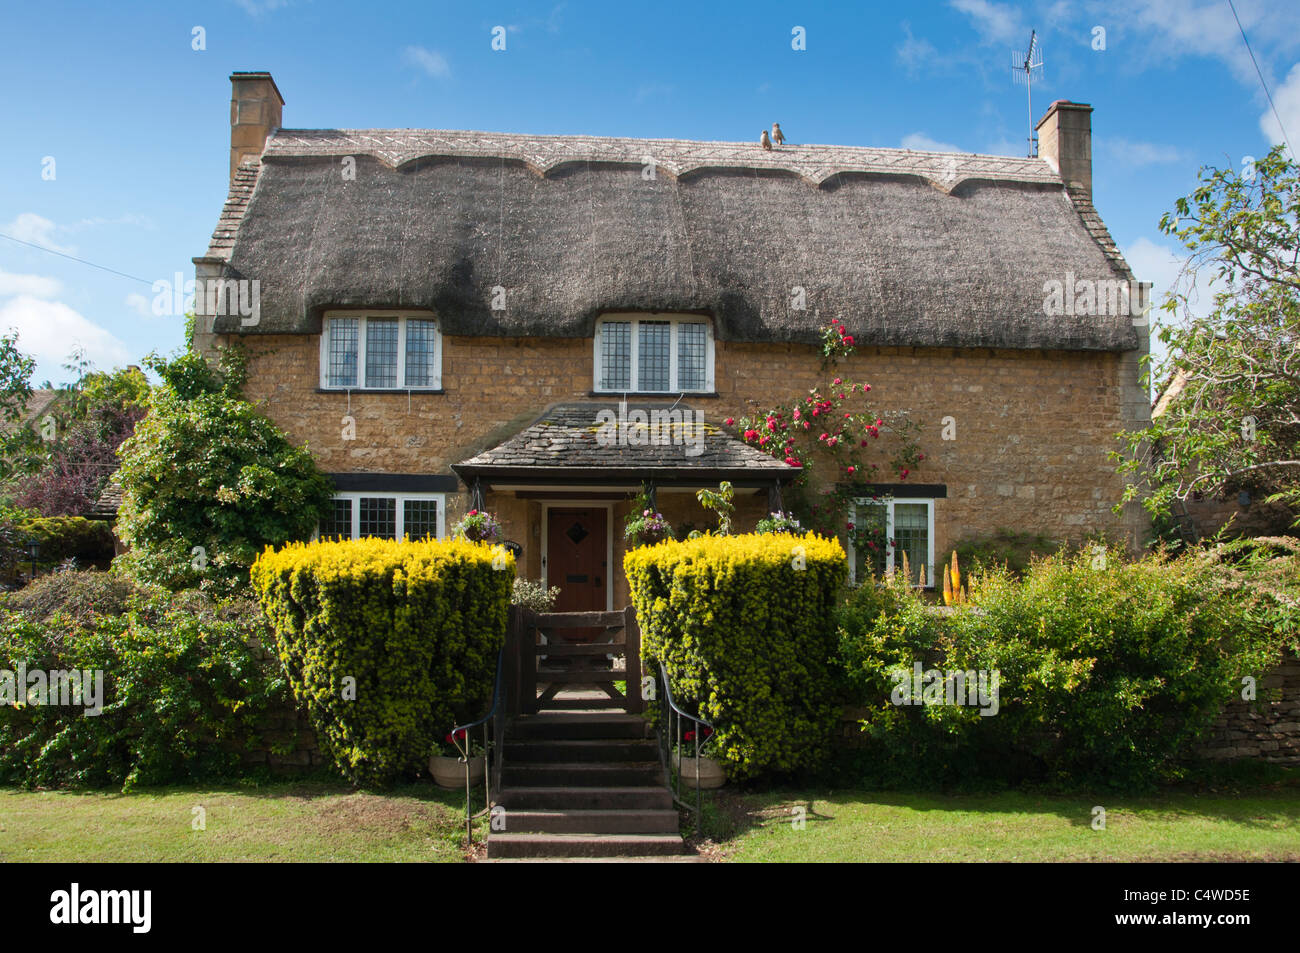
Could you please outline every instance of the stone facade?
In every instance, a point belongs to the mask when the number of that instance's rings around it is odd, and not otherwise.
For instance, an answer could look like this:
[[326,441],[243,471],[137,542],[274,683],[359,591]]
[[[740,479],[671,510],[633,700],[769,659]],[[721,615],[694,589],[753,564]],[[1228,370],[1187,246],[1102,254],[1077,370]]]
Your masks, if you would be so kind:
[[1290,656],[1275,670],[1259,682],[1255,702],[1240,701],[1229,704],[1197,750],[1203,758],[1222,760],[1253,758],[1276,763],[1300,764],[1300,658]]
[[[1141,423],[1145,402],[1138,399],[1133,356],[1127,353],[861,347],[833,373],[872,385],[871,407],[903,411],[922,425],[918,443],[925,459],[910,480],[947,487],[935,510],[936,558],[960,540],[1011,527],[1066,541],[1100,531],[1139,542],[1146,522],[1137,507],[1111,512],[1124,487],[1107,452],[1118,447],[1114,433]],[[443,337],[442,393],[323,392],[319,387],[320,340],[317,335],[262,335],[243,339],[250,357],[247,392],[295,442],[307,444],[327,473],[451,474],[450,466],[498,443],[534,420],[551,403],[589,398],[593,385],[590,339]],[[690,401],[715,426],[730,417],[790,401],[825,379],[819,351],[805,345],[721,341],[716,342],[716,396],[692,395]],[[504,521],[506,536],[524,545],[522,573],[539,578],[542,501],[491,492],[486,505]],[[659,504],[672,523],[711,521],[690,493],[660,492]],[[738,496],[737,527],[746,530],[767,511],[765,493]],[[621,566],[621,529],[628,503],[613,501],[614,566]],[[468,494],[448,494],[448,527],[468,508]],[[614,606],[625,604],[625,587],[617,569]],[[953,417],[955,440],[941,440],[944,417]],[[344,439],[344,416],[355,420],[355,439]],[[888,461],[882,452],[875,458],[885,473]]]

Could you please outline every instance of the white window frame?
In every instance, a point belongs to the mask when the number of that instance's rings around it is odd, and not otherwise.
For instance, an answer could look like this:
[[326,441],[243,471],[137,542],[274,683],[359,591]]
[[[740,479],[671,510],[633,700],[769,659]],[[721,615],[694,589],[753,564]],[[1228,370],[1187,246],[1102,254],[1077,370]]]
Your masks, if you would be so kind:
[[[856,525],[859,506],[886,506],[886,540],[894,539],[894,506],[898,504],[924,504],[927,508],[927,589],[935,587],[934,573],[936,569],[935,558],[935,498],[896,497],[886,500],[874,500],[870,498],[856,498],[850,508],[850,521]],[[847,547],[849,556],[850,584],[856,585],[856,554],[852,534],[849,534]],[[886,546],[885,572],[892,572],[895,567],[895,557],[896,547]],[[910,579],[909,584],[916,588],[920,587]],[[916,567],[909,567],[914,571]]]
[[[715,345],[712,321],[705,315],[669,314],[636,312],[607,314],[598,319],[593,337],[593,391],[599,393],[631,393],[662,394],[685,393],[711,393],[715,391]],[[669,346],[670,366],[669,387],[663,391],[644,391],[639,388],[639,325],[641,321],[666,322],[670,323],[670,342]],[[628,388],[602,388],[602,331],[605,323],[624,323],[631,322],[631,370]],[[703,324],[705,328],[705,379],[703,387],[686,390],[679,387],[679,325],[684,324]]]
[[[367,390],[389,391],[394,390],[431,391],[442,390],[443,339],[440,322],[429,312],[385,310],[334,310],[323,313],[320,340],[320,362],[319,385],[322,390],[340,391]],[[369,387],[365,385],[367,320],[371,318],[398,318],[397,383],[394,387]],[[355,386],[332,384],[328,381],[329,362],[329,337],[330,321],[335,318],[350,318],[358,320],[357,368]],[[435,332],[434,344],[436,357],[432,383],[409,387],[405,382],[407,326],[408,319],[431,321]]]
[[[352,501],[350,539],[355,540],[359,538],[360,524],[360,512],[359,501],[363,498],[374,499],[379,498],[394,499],[396,503],[396,539],[401,540],[405,534],[405,502],[415,500],[431,500],[437,502],[437,515],[436,538],[441,539],[446,537],[446,493],[379,491],[350,491],[334,493],[332,498],[336,500],[346,499]],[[319,539],[319,525],[313,539]]]

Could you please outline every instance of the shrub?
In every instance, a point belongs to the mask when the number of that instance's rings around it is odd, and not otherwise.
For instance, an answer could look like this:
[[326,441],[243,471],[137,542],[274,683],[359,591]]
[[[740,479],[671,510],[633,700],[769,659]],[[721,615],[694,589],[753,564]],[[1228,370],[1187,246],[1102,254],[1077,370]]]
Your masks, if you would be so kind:
[[556,586],[547,589],[541,580],[534,581],[516,577],[513,584],[511,601],[512,605],[519,605],[539,613],[547,613],[552,611],[556,600],[561,592],[560,587]]
[[984,568],[993,569],[1003,565],[1017,576],[1023,576],[1034,559],[1053,554],[1059,550],[1059,544],[1042,535],[1000,529],[991,535],[963,540],[954,547],[962,566],[975,570]]
[[847,569],[845,553],[838,542],[809,534],[800,538],[787,535],[710,536],[681,542],[668,541],[628,552],[624,564],[643,637],[642,653],[653,672],[661,659],[668,670],[675,694],[717,727],[717,756],[729,762],[732,776],[739,778],[799,770],[816,765],[826,753],[837,717],[832,660],[836,638],[832,612]]
[[57,613],[62,613],[78,623],[88,623],[94,615],[120,615],[126,611],[131,602],[147,592],[146,588],[131,580],[108,572],[90,570],[47,574],[11,596],[10,604],[39,622],[46,622]]
[[[138,785],[208,780],[237,772],[238,750],[254,742],[265,710],[286,703],[285,683],[274,662],[262,660],[256,644],[266,633],[265,622],[245,606],[220,605],[195,592],[179,598],[158,590],[134,590],[123,597],[119,581],[103,573],[67,573],[38,582],[24,605],[0,605],[0,668],[9,672],[102,671],[102,713],[90,716],[84,706],[21,704],[27,685],[17,692],[19,704],[0,704],[0,782],[36,786],[113,786],[126,790]],[[108,593],[107,599],[91,608],[91,593]],[[64,608],[55,607],[56,592],[65,599]]]
[[274,631],[278,652],[298,703],[309,714],[322,748],[353,782],[382,784],[419,769],[430,748],[454,724],[480,716],[491,696],[498,652],[504,641],[515,564],[513,556],[489,545],[457,540],[396,541],[367,539],[290,545],[265,552],[252,567],[252,583]]
[[61,515],[61,517],[35,517],[18,522],[18,533],[27,540],[39,543],[38,565],[52,566],[71,558],[81,564],[106,565],[112,559],[114,548],[112,529],[106,521]]
[[[900,591],[898,603],[875,614],[840,612],[842,658],[858,699],[870,706],[865,726],[884,763],[903,781],[911,771],[933,781],[967,780],[980,774],[1010,781],[1030,777],[1071,785],[1146,786],[1169,774],[1240,688],[1243,675],[1261,677],[1279,658],[1286,633],[1277,625],[1276,597],[1242,577],[1234,578],[1209,558],[1169,559],[1161,554],[1131,563],[1113,550],[1099,567],[1094,551],[1036,561],[1021,582],[1004,571],[985,576],[976,588],[972,605],[940,614]],[[945,671],[996,671],[1001,675],[997,716],[982,718],[976,708],[946,705],[896,706],[890,701],[889,669],[915,663]]]
[[237,395],[243,376],[241,361],[227,352],[220,370],[215,370],[199,355],[187,354],[171,362],[150,361],[165,381],[155,392],[150,412],[120,449],[123,500],[117,528],[130,549],[118,562],[141,578],[174,589],[201,587],[227,593],[247,584],[249,567],[263,547],[311,537],[331,494],[330,484],[305,448],[293,446],[275,424]]

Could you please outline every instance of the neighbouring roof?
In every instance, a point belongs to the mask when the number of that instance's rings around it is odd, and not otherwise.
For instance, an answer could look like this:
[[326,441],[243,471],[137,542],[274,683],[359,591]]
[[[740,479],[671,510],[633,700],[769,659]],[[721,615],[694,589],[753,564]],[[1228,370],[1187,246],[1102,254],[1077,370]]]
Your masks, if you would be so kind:
[[[756,144],[407,130],[281,130],[270,137],[262,157],[246,157],[237,172],[207,257],[223,262],[226,276],[260,281],[260,323],[242,333],[316,333],[324,310],[337,306],[432,309],[450,334],[590,336],[597,315],[609,310],[696,311],[714,315],[720,339],[816,342],[818,327],[839,316],[864,344],[1114,350],[1137,348],[1137,334],[1127,317],[1046,316],[1043,282],[1075,278],[1129,279],[1130,271],[1085,193],[1069,190],[1043,159],[820,145],[784,146],[767,153]],[[238,315],[217,319],[220,333],[241,331]],[[504,289],[504,310],[491,309],[496,288]],[[807,307],[791,307],[801,288]]]
[[[555,404],[528,426],[496,446],[451,467],[468,484],[476,478],[572,482],[588,470],[594,478],[611,481],[626,479],[636,482],[646,479],[716,482],[727,477],[748,482],[787,481],[799,471],[732,436],[684,404],[629,401],[621,412],[618,401],[590,401]],[[672,409],[677,417],[654,417],[654,412]]]
[[115,519],[122,504],[124,491],[119,479],[119,471],[115,470],[106,481],[96,502],[85,515],[94,518]]
[[21,410],[17,419],[11,423],[7,422],[0,422],[0,433],[10,433],[27,426],[33,426],[39,428],[41,418],[52,411],[60,399],[65,396],[66,392],[59,389],[33,389],[29,398]]

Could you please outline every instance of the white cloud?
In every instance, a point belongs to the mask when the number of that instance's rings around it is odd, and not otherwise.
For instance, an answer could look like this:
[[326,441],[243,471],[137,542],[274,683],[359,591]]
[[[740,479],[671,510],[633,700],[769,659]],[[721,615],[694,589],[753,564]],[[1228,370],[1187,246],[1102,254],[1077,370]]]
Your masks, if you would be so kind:
[[[1120,26],[1141,50],[1138,65],[1177,59],[1187,55],[1210,57],[1224,62],[1239,82],[1258,90],[1259,79],[1231,10],[1224,0],[1110,0],[1099,11],[1098,24]],[[1268,51],[1294,49],[1300,32],[1300,5],[1259,0],[1237,0],[1236,10],[1268,78]]]
[[437,78],[448,78],[451,73],[450,67],[442,53],[417,46],[407,46],[404,51],[404,58],[408,64],[422,70],[430,76]]
[[132,292],[125,297],[124,304],[138,315],[142,317],[149,318],[155,317],[152,307],[152,303],[150,299],[143,294]]
[[910,133],[901,140],[901,148],[921,151],[944,152],[965,152],[960,147],[948,143],[937,141],[922,133]]
[[250,15],[256,17],[290,5],[291,0],[236,0],[236,3]]
[[18,240],[33,243],[55,251],[70,253],[73,249],[57,244],[52,236],[57,227],[54,222],[34,213],[26,212],[20,214],[12,221],[6,224],[0,225],[0,231]]
[[27,295],[38,298],[52,298],[58,296],[62,287],[56,279],[38,275],[12,273],[0,270],[0,298],[15,295]]
[[989,0],[950,0],[950,6],[970,17],[983,43],[1005,43],[1018,39],[1022,44],[1028,42],[1028,30],[1022,26],[1020,12],[1009,5],[996,3]]
[[1260,117],[1260,128],[1272,144],[1283,144],[1282,127],[1290,137],[1300,136],[1300,63],[1296,63],[1291,69],[1283,83],[1273,91],[1273,101],[1284,126],[1280,127],[1272,109],[1266,108]]
[[915,75],[923,65],[935,65],[939,58],[938,50],[925,38],[916,39],[912,33],[909,23],[905,22],[901,26],[906,36],[905,40],[895,48],[898,61],[902,64],[909,75]]
[[1099,147],[1116,160],[1131,167],[1140,167],[1148,165],[1179,162],[1185,159],[1184,153],[1176,147],[1130,140],[1116,137],[1103,139],[1098,143]]
[[60,366],[76,346],[81,346],[95,366],[104,369],[126,364],[131,358],[125,345],[113,335],[61,302],[42,300],[27,293],[0,303],[0,329],[7,331],[11,328],[17,329],[19,350],[35,357],[40,364]]

